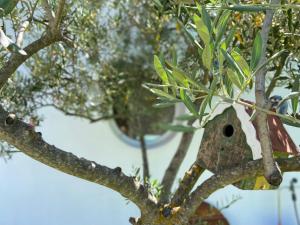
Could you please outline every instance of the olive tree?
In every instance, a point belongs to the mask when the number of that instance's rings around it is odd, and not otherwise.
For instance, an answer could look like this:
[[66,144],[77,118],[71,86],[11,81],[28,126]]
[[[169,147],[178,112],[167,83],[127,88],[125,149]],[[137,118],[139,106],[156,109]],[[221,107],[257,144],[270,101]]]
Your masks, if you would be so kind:
[[[65,173],[99,184],[118,192],[127,199],[137,205],[141,212],[141,218],[130,218],[131,224],[189,224],[189,219],[198,207],[210,194],[223,187],[244,179],[264,175],[270,184],[277,186],[282,182],[281,172],[300,170],[300,157],[274,159],[271,147],[267,119],[268,114],[274,114],[290,125],[299,126],[299,72],[295,66],[299,65],[299,44],[296,40],[299,33],[299,5],[290,0],[282,4],[278,1],[241,3],[234,1],[134,1],[85,1],[47,0],[13,1],[1,0],[0,5],[3,19],[0,32],[1,56],[0,81],[1,93],[0,122],[0,139],[8,145],[10,151],[15,148],[34,159]],[[40,119],[35,110],[47,106],[52,106],[68,115],[82,117],[94,122],[105,119],[124,119],[132,121],[132,127],[145,115],[155,102],[155,95],[158,100],[156,107],[160,109],[182,101],[191,113],[185,116],[188,125],[164,126],[169,129],[183,132],[179,146],[167,169],[161,182],[161,190],[159,194],[153,192],[149,179],[146,151],[142,148],[144,164],[144,180],[124,174],[121,168],[109,168],[90,159],[84,159],[44,141],[42,135],[34,129]],[[247,106],[255,110],[253,117],[259,125],[258,130],[264,159],[249,162],[217,173],[192,190],[204,169],[195,161],[180,182],[175,192],[171,193],[178,170],[188,150],[195,129],[205,126],[205,117],[210,115],[210,108],[213,97],[234,104],[245,104],[239,99],[243,93],[255,89],[255,103]],[[292,113],[284,115],[271,111],[268,98],[277,85],[286,85],[292,92],[282,100],[292,102]],[[143,143],[144,130],[138,124],[132,135]],[[196,120],[201,122],[199,127],[192,126]],[[134,98],[138,92],[141,98]],[[148,107],[145,111],[137,109]],[[150,111],[150,116],[157,111]]]

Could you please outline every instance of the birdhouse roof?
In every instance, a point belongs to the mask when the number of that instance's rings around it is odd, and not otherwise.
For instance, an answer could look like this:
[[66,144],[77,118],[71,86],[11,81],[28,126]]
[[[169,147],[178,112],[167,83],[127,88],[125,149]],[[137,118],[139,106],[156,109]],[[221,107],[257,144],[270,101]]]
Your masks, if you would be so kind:
[[[262,158],[261,147],[257,131],[257,125],[255,121],[251,121],[251,116],[253,111],[250,107],[246,107],[242,105],[238,104],[233,104],[222,102],[216,108],[212,114],[210,120],[223,113],[227,108],[232,107],[236,112],[236,114],[241,123],[242,129],[246,135],[247,143],[250,147],[252,151],[253,159],[254,160]],[[286,130],[282,122],[278,116],[268,115],[268,122],[269,128],[272,147],[273,151],[287,153],[293,155],[299,155],[300,150],[299,150]],[[252,102],[243,100],[243,101],[247,103],[254,104]]]

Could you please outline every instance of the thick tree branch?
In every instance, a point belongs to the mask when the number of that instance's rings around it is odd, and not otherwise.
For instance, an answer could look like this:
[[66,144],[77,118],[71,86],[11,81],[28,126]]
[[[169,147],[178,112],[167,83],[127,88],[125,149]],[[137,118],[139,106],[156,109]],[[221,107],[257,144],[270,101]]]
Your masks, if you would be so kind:
[[42,163],[65,173],[93,182],[105,186],[118,192],[123,196],[137,205],[144,214],[154,213],[157,208],[156,205],[156,200],[152,195],[147,192],[149,191],[133,177],[129,177],[123,174],[120,168],[111,169],[104,166],[100,165],[95,162],[87,160],[83,158],[79,158],[73,154],[62,150],[52,145],[50,145],[42,139],[41,134],[37,132],[29,125],[17,119],[14,115],[10,114],[0,107],[0,139],[14,146],[27,155],[36,160]]
[[[176,152],[171,161],[165,173],[162,181],[162,185],[163,187],[160,202],[164,203],[168,202],[170,195],[172,186],[173,186],[176,176],[181,165],[186,155],[189,148],[191,142],[193,138],[194,134],[193,132],[185,132],[187,133],[183,133],[178,147]],[[188,125],[192,125],[194,121],[188,121]]]
[[241,165],[227,170],[225,170],[220,173],[213,176],[205,181],[200,185],[191,194],[184,205],[183,208],[187,213],[192,215],[193,213],[201,203],[203,201],[207,198],[214,192],[219,189],[243,179],[250,177],[254,177],[262,174],[258,173],[263,171],[263,165],[260,159],[257,161],[253,161],[245,165]]
[[[282,179],[281,173],[273,158],[272,148],[267,120],[267,114],[260,111],[257,111],[256,121],[258,126],[258,133],[260,140],[262,150],[264,166],[265,173],[264,174],[265,177],[270,184],[277,186],[281,183]],[[265,78],[267,70],[265,66],[256,74],[255,89],[256,103],[258,107],[268,109],[269,107],[268,101],[266,97],[265,82]],[[266,60],[266,54],[267,42],[269,34],[270,29],[272,25],[272,21],[274,13],[274,10],[267,10],[261,33],[262,43],[262,49],[261,58],[258,66],[263,65]],[[277,0],[271,0],[270,4],[277,4],[281,1]]]
[[[188,219],[196,210],[199,205],[213,193],[217,190],[231,184],[250,177],[254,177],[263,175],[264,171],[263,161],[262,159],[258,160],[252,161],[246,164],[223,171],[221,173],[214,175],[205,181],[195,189],[185,201],[182,207],[178,209],[171,220],[172,220],[176,223],[184,225],[184,224],[188,224]],[[278,159],[277,161],[281,168],[285,172],[300,171],[300,156],[286,159]]]
[[[142,215],[137,224],[188,224],[188,220],[202,201],[215,191],[225,186],[249,177],[254,177],[263,174],[263,164],[262,160],[252,161],[248,163],[222,172],[211,177],[199,186],[187,198],[185,195],[185,200],[181,206],[171,208],[169,216],[159,209],[159,205],[154,197],[150,194],[146,188],[133,177],[129,177],[122,173],[120,168],[111,169],[83,158],[79,158],[71,153],[66,152],[52,145],[50,145],[43,140],[40,133],[35,132],[32,126],[17,119],[14,115],[10,114],[0,107],[0,139],[11,144],[30,157],[44,164],[52,167],[68,174],[99,184],[107,187],[118,192],[123,196],[136,204],[140,208]],[[277,160],[283,171],[300,171],[300,156],[292,158]]]
[[[169,202],[170,198],[171,190],[175,180],[180,167],[187,153],[193,138],[194,134],[194,132],[187,132],[183,133],[178,147],[176,152],[171,161],[164,175],[162,182],[163,190],[162,188],[162,193],[160,199],[160,203],[165,203]],[[195,103],[197,109],[198,111],[202,102],[202,99],[198,99]],[[187,125],[191,127],[196,120],[197,119],[193,119],[188,121]],[[194,167],[192,166],[188,173],[190,173],[194,174],[195,171],[191,171]],[[184,185],[186,176],[185,177],[181,183],[181,185]],[[206,81],[202,81],[203,84],[207,84],[208,80]],[[180,190],[180,187],[177,189]],[[204,66],[201,68],[205,68]]]
[[0,70],[0,89],[2,88],[12,74],[16,71],[18,67],[33,55],[38,52],[38,51],[47,47],[54,43],[62,40],[62,36],[59,33],[55,34],[51,34],[47,33],[44,35],[39,39],[35,41],[30,44],[25,48],[24,49],[27,54],[28,55],[23,55],[15,53],[13,53],[9,59],[4,64]]

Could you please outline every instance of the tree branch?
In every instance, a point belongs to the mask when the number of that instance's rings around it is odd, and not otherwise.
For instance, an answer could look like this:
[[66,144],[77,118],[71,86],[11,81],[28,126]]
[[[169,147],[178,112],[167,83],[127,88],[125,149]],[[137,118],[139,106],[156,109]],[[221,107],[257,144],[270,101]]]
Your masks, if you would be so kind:
[[[176,176],[181,165],[186,155],[194,135],[194,132],[187,132],[183,133],[178,147],[176,152],[171,161],[165,173],[162,181],[162,185],[163,187],[160,202],[164,203],[168,202],[171,193],[171,189],[174,183]],[[192,125],[194,121],[194,120],[188,122],[188,125]]]
[[49,27],[54,27],[55,16],[53,11],[52,10],[50,5],[48,1],[49,0],[42,0],[42,4],[45,12],[45,19],[49,21],[48,22]]
[[[27,155],[36,160],[44,164],[54,168],[62,172],[93,182],[107,187],[120,193],[121,195],[130,200],[138,206],[143,214],[139,224],[188,224],[188,220],[202,201],[215,191],[225,186],[249,177],[254,177],[263,174],[264,169],[262,160],[252,161],[246,164],[233,168],[224,171],[211,177],[200,185],[186,198],[182,206],[172,208],[170,216],[164,216],[157,203],[157,201],[148,191],[144,186],[133,177],[129,177],[122,173],[121,168],[110,169],[110,168],[100,165],[95,162],[80,158],[71,153],[67,152],[47,143],[42,139],[41,134],[37,132],[29,125],[19,120],[12,114],[10,114],[0,107],[0,139],[14,146]],[[300,156],[292,158],[277,160],[283,171],[300,171]]]
[[172,207],[181,205],[184,200],[188,196],[190,192],[193,188],[198,179],[205,169],[201,168],[199,164],[196,161],[191,167],[185,174],[185,175],[180,183],[180,184],[173,197],[170,204]]
[[54,27],[57,28],[59,27],[59,25],[61,22],[63,14],[63,12],[65,4],[65,0],[60,0],[57,7],[55,18],[54,23]]
[[[195,212],[199,205],[213,193],[217,190],[231,184],[250,177],[255,177],[260,176],[264,173],[264,169],[263,160],[259,159],[240,166],[228,169],[214,175],[205,181],[194,190],[186,200],[181,208],[177,210],[177,212],[171,220],[179,224],[188,224],[188,218]],[[280,166],[284,172],[296,171],[300,171],[300,156],[286,159],[278,159],[277,161]]]
[[[273,185],[276,186],[280,185],[282,178],[280,170],[276,164],[273,158],[272,148],[269,131],[267,120],[267,114],[260,111],[257,111],[256,121],[258,126],[258,133],[260,140],[262,151],[265,172],[264,175],[268,182]],[[265,78],[267,70],[265,66],[261,69],[260,69],[256,76],[255,87],[255,93],[257,106],[266,109],[270,108],[266,97],[265,82]],[[270,29],[272,25],[272,21],[274,13],[274,10],[267,10],[261,33],[262,41],[262,52],[260,60],[258,66],[263,65],[266,60],[266,54],[267,42]],[[271,0],[270,4],[277,4],[281,1],[277,0]]]
[[143,134],[141,135],[140,136],[140,143],[141,147],[140,145],[142,155],[143,169],[143,175],[144,185],[148,184],[147,183],[147,180],[150,178],[149,165],[147,151],[145,140],[145,136]]
[[[54,43],[60,41],[66,41],[66,38],[62,36],[58,28],[60,22],[65,2],[65,0],[61,0],[59,3],[57,12],[59,17],[55,19],[50,6],[48,0],[43,0],[43,6],[45,11],[46,17],[49,21],[49,25],[51,29],[51,32],[47,31],[41,38],[33,42],[27,46],[24,50],[28,55],[22,55],[15,53],[13,53],[0,70],[0,89],[2,88],[10,76],[16,71],[18,67],[34,54],[40,50],[45,48]],[[19,34],[17,38],[17,45],[21,45],[23,38],[24,32],[29,23],[24,23],[21,27]],[[56,29],[52,29],[55,24]],[[51,25],[53,21],[54,25]]]
[[280,65],[276,66],[276,70],[272,79],[270,83],[266,92],[266,97],[269,98],[273,90],[276,86],[279,76],[280,76],[285,65],[286,60],[289,54],[287,52],[285,55],[284,53],[280,59],[279,64]]
[[10,114],[0,107],[0,139],[14,146],[27,155],[36,160],[42,163],[65,173],[102,185],[119,192],[121,195],[130,200],[137,205],[144,214],[154,213],[156,208],[156,200],[152,195],[147,192],[149,191],[133,177],[129,177],[122,173],[121,168],[117,167],[114,170],[83,158],[79,158],[70,152],[66,152],[54,146],[49,144],[43,140],[40,133],[35,131],[30,125],[19,120],[12,114]]
[[24,50],[27,54],[28,55],[23,55],[15,53],[12,53],[11,57],[6,61],[0,70],[0,89],[2,88],[12,74],[16,71],[18,67],[33,55],[39,51],[40,50],[45,48],[54,43],[62,40],[62,35],[61,37],[60,33],[55,34],[51,34],[47,33],[44,35],[39,39],[33,42],[27,46]]

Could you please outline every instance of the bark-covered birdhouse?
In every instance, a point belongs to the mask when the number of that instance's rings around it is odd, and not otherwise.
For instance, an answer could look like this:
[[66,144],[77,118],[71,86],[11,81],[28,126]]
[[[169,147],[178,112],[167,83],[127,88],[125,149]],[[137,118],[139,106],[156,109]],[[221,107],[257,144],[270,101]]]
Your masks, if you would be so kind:
[[[231,168],[250,161],[262,158],[261,147],[256,129],[256,124],[251,121],[250,118],[252,110],[246,107],[236,104],[232,105],[225,103],[219,105],[206,125],[197,158],[202,167],[209,170],[214,173],[217,173],[225,169]],[[272,147],[274,152],[280,152],[284,155],[290,154],[297,155],[299,154],[299,150],[296,146],[284,127],[280,119],[276,116],[269,115],[268,120],[270,135],[272,142]],[[255,179],[244,180],[234,185],[242,189],[271,189],[263,177],[259,177]]]

